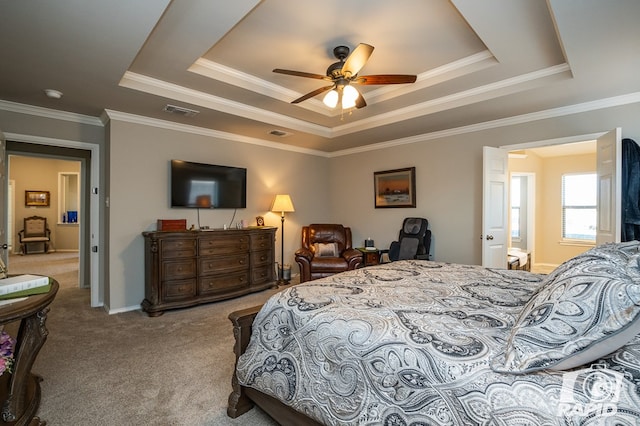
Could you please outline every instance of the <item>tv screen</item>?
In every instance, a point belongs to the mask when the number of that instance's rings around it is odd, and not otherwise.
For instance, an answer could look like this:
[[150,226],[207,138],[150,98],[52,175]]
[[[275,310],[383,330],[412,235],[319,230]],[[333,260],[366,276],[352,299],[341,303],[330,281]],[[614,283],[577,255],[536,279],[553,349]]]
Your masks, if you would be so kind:
[[171,207],[197,208],[210,209],[216,208],[225,209],[246,208],[246,168],[241,168],[192,162],[177,160],[171,160]]

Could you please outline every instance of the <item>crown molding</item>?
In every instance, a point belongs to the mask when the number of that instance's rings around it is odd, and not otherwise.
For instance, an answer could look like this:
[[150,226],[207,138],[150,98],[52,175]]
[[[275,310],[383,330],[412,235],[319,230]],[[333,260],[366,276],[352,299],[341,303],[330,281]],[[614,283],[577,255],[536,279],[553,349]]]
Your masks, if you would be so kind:
[[47,108],[1,100],[0,101],[0,110],[30,115],[59,120],[69,121],[71,122],[96,126],[103,126],[103,124],[99,118],[70,112],[56,110]]
[[[298,92],[256,77],[254,76],[209,60],[200,57],[188,70],[197,74],[238,87],[288,103],[303,95]],[[322,102],[316,99],[310,99],[299,106],[309,110],[329,117],[337,115],[335,111],[327,108]]]
[[[416,143],[492,129],[522,124],[548,119],[621,106],[640,102],[640,92],[633,93],[561,107],[480,123],[404,138],[384,142],[361,147],[332,152],[329,156],[330,158],[377,150],[392,147]],[[588,138],[600,134],[591,134]],[[532,145],[524,145],[528,147]]]
[[110,120],[115,120],[144,125],[152,127],[188,133],[236,142],[245,143],[265,147],[300,153],[324,157],[328,157],[328,153],[311,149],[298,147],[280,143],[235,134],[231,133],[178,123],[112,110],[105,110],[106,117]]
[[567,63],[558,65],[518,76],[442,97],[433,99],[417,104],[402,108],[375,116],[348,123],[333,128],[333,136],[343,136],[358,131],[366,130],[384,125],[391,124],[404,120],[420,117],[446,110],[501,96],[523,90],[533,84],[566,72],[571,71]]
[[628,94],[551,109],[480,123],[388,141],[356,148],[342,150],[329,153],[312,149],[302,148],[280,143],[194,126],[188,125],[111,110],[105,110],[100,118],[58,111],[0,100],[0,109],[13,112],[84,123],[93,125],[104,126],[112,119],[166,129],[185,132],[249,144],[328,158],[336,157],[377,150],[480,131],[509,126],[575,114],[616,107],[640,102],[640,92],[633,92]]
[[118,85],[151,94],[181,101],[211,109],[281,127],[285,127],[323,137],[331,137],[331,132],[329,128],[269,111],[264,109],[254,107],[227,99],[184,87],[161,80],[128,71],[127,70]]

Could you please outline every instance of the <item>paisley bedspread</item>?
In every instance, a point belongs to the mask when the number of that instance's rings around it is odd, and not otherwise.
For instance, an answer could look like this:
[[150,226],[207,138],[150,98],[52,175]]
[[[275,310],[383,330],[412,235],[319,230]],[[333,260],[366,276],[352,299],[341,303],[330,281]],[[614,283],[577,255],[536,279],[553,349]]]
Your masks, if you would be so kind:
[[253,323],[253,333],[249,346],[238,362],[237,375],[242,385],[259,389],[325,425],[509,425],[640,424],[640,336],[603,359],[570,371],[544,371],[527,374],[505,374],[492,371],[491,360],[504,351],[506,339],[523,306],[543,280],[543,276],[522,271],[504,270],[417,260],[396,262],[351,271],[287,288],[272,297],[263,307]]

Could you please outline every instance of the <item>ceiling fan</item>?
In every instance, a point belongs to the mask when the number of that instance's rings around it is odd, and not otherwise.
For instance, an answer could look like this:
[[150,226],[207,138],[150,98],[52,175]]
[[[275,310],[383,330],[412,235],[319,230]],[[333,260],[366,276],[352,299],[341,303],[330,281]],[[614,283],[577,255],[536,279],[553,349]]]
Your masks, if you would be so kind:
[[379,85],[415,83],[416,75],[389,74],[358,76],[358,72],[364,67],[375,47],[361,43],[350,53],[350,49],[345,46],[338,46],[333,49],[334,56],[339,60],[327,68],[326,75],[315,74],[305,72],[281,69],[274,69],[273,72],[295,76],[331,81],[331,85],[325,86],[308,93],[290,102],[295,104],[328,91],[323,100],[326,105],[332,108],[341,103],[343,109],[355,107],[359,109],[367,105],[362,95],[353,85]]

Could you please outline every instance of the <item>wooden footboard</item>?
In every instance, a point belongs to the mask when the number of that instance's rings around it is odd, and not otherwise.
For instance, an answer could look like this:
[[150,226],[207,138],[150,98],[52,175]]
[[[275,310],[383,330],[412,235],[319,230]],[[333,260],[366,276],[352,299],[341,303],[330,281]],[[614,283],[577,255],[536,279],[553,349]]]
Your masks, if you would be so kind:
[[321,426],[321,424],[286,405],[274,398],[251,388],[241,386],[237,380],[236,371],[238,358],[245,352],[250,339],[253,321],[262,306],[257,306],[233,312],[228,317],[232,321],[235,340],[234,351],[236,358],[232,380],[232,393],[229,395],[227,413],[229,417],[235,418],[249,411],[254,405],[258,406],[282,426]]

